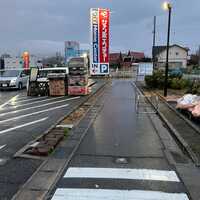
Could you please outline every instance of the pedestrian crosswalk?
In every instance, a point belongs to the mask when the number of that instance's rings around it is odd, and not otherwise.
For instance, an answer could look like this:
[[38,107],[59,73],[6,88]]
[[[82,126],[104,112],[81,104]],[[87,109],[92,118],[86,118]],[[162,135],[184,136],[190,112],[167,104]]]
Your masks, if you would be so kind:
[[130,169],[122,168],[124,169],[114,168],[78,168],[72,167],[74,168],[69,168],[67,172],[64,176],[64,178],[100,178],[119,179],[126,179],[145,180],[164,181],[169,181],[180,182],[175,172],[173,171],[156,170],[140,169]]
[[[70,167],[66,172],[63,177],[61,181],[65,182],[68,178],[72,183],[75,179],[80,181],[78,182],[83,184],[80,188],[80,184],[75,185],[73,184],[73,189],[70,184],[63,184],[69,187],[63,187],[61,186],[57,188],[53,196],[52,200],[67,200],[65,199],[74,200],[130,200],[189,200],[187,194],[182,191],[178,192],[169,192],[161,187],[162,191],[156,191],[152,190],[150,186],[158,182],[164,182],[167,189],[167,185],[173,183],[178,184],[182,184],[175,171],[144,169],[117,168],[100,168],[74,167]],[[149,185],[149,190],[142,188],[142,183],[140,189],[136,188],[121,189],[115,189],[116,180],[120,182],[122,179],[128,180],[130,185],[132,180],[140,182],[145,183],[145,181],[152,182]],[[103,180],[104,183],[108,180],[113,183],[111,188],[106,188],[102,185],[97,187],[98,180]],[[93,187],[84,187],[86,182],[92,179]]]
[[188,200],[188,198],[186,194],[172,194],[163,192],[153,191],[133,190],[119,190],[91,189],[58,189],[55,194],[53,198],[53,200],[104,200]]

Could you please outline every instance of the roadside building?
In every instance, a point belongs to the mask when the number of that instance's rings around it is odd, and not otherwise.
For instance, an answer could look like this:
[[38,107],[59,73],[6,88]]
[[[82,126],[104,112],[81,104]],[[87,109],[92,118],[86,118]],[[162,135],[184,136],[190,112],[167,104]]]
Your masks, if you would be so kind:
[[86,49],[80,49],[78,52],[78,56],[81,57],[86,55],[89,56],[90,55],[90,51]]
[[23,61],[22,57],[6,57],[8,58],[4,58],[4,63],[5,69],[16,69],[23,68]]
[[131,59],[137,62],[138,60],[138,62],[142,61],[145,57],[145,54],[142,52],[130,52],[130,56],[133,58]]
[[[4,58],[4,68],[7,69],[15,69],[24,68],[24,64],[23,57],[8,57]],[[37,56],[31,55],[30,54],[29,64],[29,68],[36,67],[38,66],[38,62],[40,62],[40,60]]]
[[145,57],[144,53],[142,52],[137,52],[129,51],[129,52],[125,54],[126,53],[110,53],[109,58],[110,66],[114,68],[118,67],[121,68],[126,69],[132,67],[133,63],[137,62],[141,62]]
[[115,68],[119,67],[120,57],[120,53],[110,53],[109,56],[109,63],[111,68]]
[[67,63],[71,58],[75,57],[79,57],[80,46],[79,42],[75,41],[65,41],[65,63]]
[[[178,45],[176,44],[175,44],[169,47],[169,68],[187,68],[188,53],[189,49]],[[166,58],[167,50],[166,46],[155,46],[153,49],[153,54],[155,57],[155,67],[160,69],[164,69],[166,64]]]

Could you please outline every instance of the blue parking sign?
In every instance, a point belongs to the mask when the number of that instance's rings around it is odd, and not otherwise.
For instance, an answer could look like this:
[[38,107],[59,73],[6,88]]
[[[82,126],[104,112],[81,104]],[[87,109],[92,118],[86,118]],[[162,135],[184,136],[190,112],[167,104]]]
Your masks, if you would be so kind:
[[109,64],[100,64],[100,73],[103,74],[108,74],[109,72]]

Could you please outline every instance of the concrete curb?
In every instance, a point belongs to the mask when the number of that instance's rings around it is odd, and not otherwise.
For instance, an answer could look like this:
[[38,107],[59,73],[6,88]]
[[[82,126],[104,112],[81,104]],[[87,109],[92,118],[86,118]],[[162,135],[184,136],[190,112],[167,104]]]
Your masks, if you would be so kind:
[[[101,108],[98,107],[99,110],[98,110],[96,115],[89,121],[80,138],[73,148],[69,155],[66,159],[62,159],[54,158],[53,156],[54,154],[44,161],[40,166],[35,172],[22,187],[13,197],[12,200],[41,200],[46,199],[48,194],[53,188],[59,179],[65,169],[71,160],[75,153],[79,147],[87,132],[87,131],[95,119],[98,113],[98,112]],[[107,82],[100,87],[82,103],[74,109],[72,110],[75,110],[82,105],[102,89],[107,85]],[[92,110],[96,102],[96,99],[93,105],[92,105],[82,119],[86,117],[89,112],[92,112]],[[48,130],[48,131],[52,130],[52,127]],[[58,120],[60,121],[57,123],[59,123],[63,120]],[[66,116],[63,118],[61,119],[64,119]]]
[[156,93],[161,99],[163,102],[164,103],[173,111],[181,118],[187,122],[194,130],[200,134],[200,130],[199,127],[198,127],[189,120],[184,116],[181,114],[174,108],[165,100],[163,96],[158,93]]

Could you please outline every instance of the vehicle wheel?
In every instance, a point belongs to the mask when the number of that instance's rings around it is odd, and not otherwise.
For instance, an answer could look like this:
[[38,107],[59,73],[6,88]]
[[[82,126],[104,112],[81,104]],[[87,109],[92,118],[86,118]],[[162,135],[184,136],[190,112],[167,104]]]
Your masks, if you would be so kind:
[[18,85],[18,89],[21,90],[22,90],[23,86],[22,83],[19,83]]

